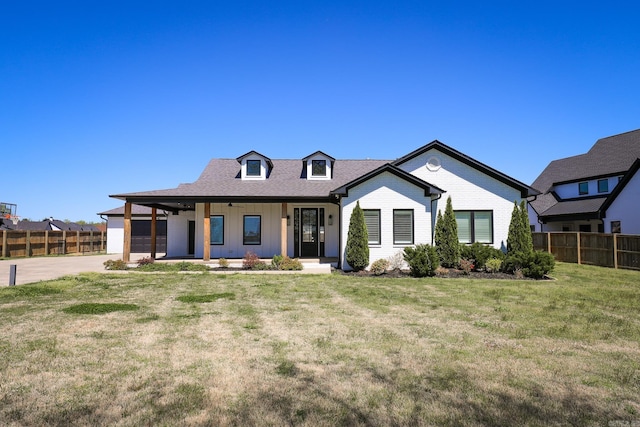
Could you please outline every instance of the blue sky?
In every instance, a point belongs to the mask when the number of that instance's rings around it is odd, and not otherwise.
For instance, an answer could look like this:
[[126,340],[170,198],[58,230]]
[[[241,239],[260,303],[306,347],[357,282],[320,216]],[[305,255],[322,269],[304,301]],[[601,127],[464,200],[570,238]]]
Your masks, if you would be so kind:
[[396,159],[436,139],[529,185],[551,160],[583,153],[599,138],[640,128],[640,31],[636,22],[640,7],[631,2],[503,1],[498,2],[366,1],[230,1],[145,2],[23,1],[0,2],[0,136],[3,177],[0,200],[18,204],[18,215],[36,220],[51,216],[61,219],[98,221],[97,213],[121,205],[110,194],[169,188],[196,180],[211,157],[235,158],[253,149],[271,158],[302,158],[319,149],[338,159],[363,158]]

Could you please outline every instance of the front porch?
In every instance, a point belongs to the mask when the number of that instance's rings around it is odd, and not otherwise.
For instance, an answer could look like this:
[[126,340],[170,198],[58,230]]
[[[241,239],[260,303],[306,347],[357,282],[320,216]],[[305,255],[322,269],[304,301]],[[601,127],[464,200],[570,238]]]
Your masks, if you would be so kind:
[[[334,259],[327,264],[338,265],[339,249],[339,206],[333,203],[319,202],[312,203],[298,202],[232,202],[184,203],[169,213],[165,208],[167,243],[164,259],[199,260],[212,265],[217,264],[217,259],[224,258],[231,262],[242,263],[242,258],[251,251],[270,263],[271,257],[277,254],[300,259],[310,265],[314,259]],[[123,246],[123,260],[128,263],[137,258],[131,252],[131,203],[127,202],[124,209]],[[156,230],[157,216],[162,213],[161,208],[151,207],[151,252],[147,255],[155,259],[161,256],[156,251]]]

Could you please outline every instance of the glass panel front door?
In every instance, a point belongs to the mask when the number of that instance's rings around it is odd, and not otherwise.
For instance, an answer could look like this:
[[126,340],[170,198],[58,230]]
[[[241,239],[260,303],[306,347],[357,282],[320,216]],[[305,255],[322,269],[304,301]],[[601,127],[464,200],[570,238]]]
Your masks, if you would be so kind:
[[306,257],[314,257],[318,256],[319,239],[318,238],[318,209],[303,209],[301,211],[301,244],[301,256]]

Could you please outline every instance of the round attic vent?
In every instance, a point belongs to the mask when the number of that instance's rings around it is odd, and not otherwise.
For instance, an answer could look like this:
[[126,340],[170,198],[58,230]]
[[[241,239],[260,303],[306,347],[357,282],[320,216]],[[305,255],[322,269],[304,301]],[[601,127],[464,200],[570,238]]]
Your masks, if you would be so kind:
[[433,172],[438,171],[441,167],[441,162],[439,158],[437,157],[430,157],[427,161],[426,165],[427,169]]

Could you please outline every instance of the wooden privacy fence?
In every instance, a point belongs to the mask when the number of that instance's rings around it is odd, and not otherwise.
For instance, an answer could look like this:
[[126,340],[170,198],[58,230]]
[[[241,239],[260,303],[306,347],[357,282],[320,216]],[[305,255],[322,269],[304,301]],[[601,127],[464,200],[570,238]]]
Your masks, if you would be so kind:
[[0,257],[7,258],[53,255],[74,254],[95,253],[104,252],[106,243],[106,233],[98,231],[32,231],[2,230],[0,238]]
[[640,270],[640,235],[630,235],[574,232],[537,232],[532,233],[535,250],[542,250],[553,254],[556,260],[564,262],[595,265],[608,267]]

